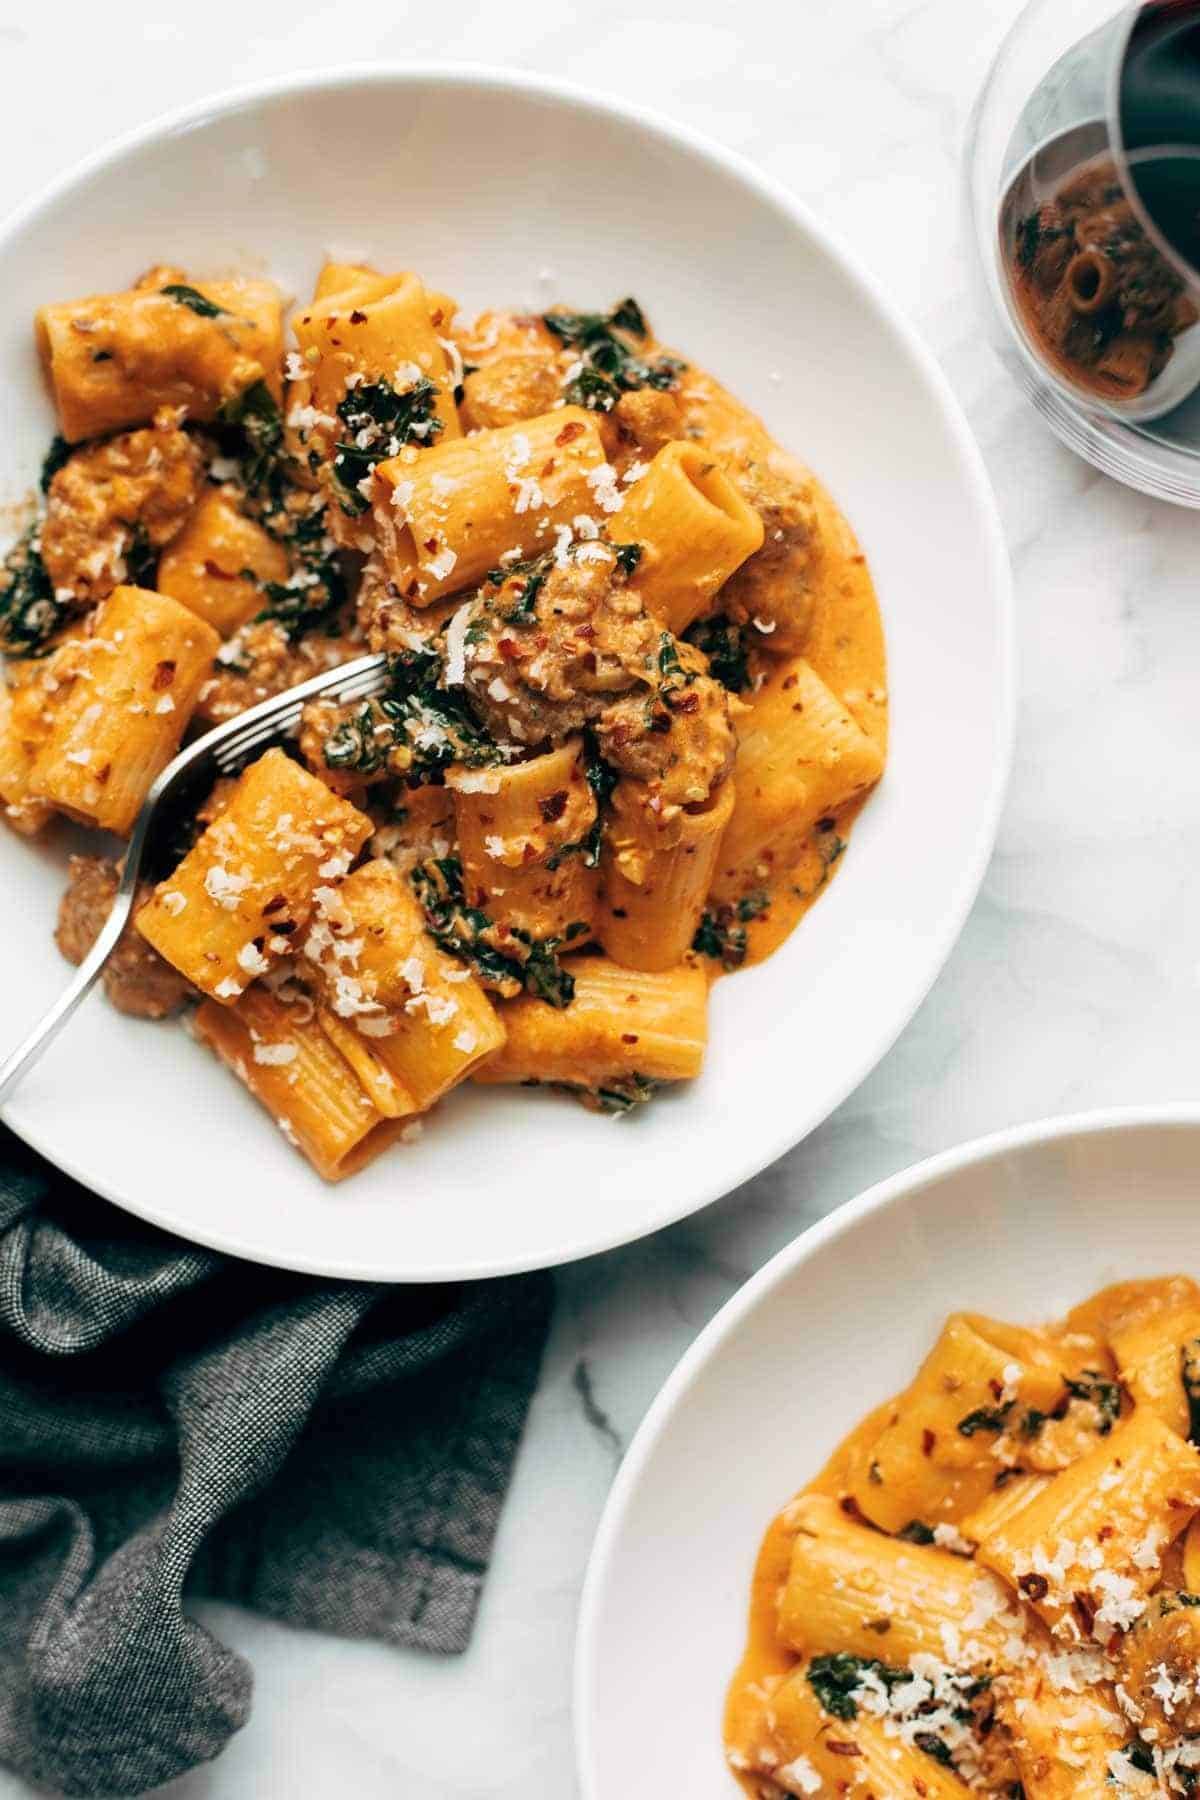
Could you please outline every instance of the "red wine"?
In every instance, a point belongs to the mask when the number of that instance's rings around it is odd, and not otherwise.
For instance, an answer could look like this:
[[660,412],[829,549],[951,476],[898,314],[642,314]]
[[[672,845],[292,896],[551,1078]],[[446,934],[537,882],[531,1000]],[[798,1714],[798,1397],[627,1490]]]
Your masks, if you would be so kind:
[[1146,214],[1172,249],[1200,274],[1200,0],[1148,0],[1139,10],[1118,77],[1117,122],[1128,165],[1128,176]]

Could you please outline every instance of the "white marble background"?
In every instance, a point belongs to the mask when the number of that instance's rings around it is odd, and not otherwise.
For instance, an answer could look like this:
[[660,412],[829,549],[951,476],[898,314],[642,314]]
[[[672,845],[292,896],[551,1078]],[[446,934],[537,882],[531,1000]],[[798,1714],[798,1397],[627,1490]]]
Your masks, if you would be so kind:
[[[254,1718],[218,1763],[162,1791],[176,1800],[327,1800],[459,1800],[495,1796],[567,1800],[574,1794],[569,1707],[573,1626],[589,1544],[622,1449],[679,1353],[742,1280],[812,1220],[875,1180],[956,1141],[1057,1110],[1194,1095],[1200,972],[1200,523],[1110,484],[1058,447],[1004,378],[980,337],[968,294],[958,222],[958,165],[964,121],[989,59],[1019,0],[738,0],[659,0],[650,19],[638,2],[336,5],[330,0],[68,0],[36,8],[0,0],[0,211],[118,130],[228,84],[343,60],[418,57],[506,64],[554,74],[651,105],[757,160],[828,219],[934,346],[984,446],[1015,560],[1022,682],[1017,759],[996,854],[964,936],[919,1016],[865,1086],[807,1143],[749,1187],[665,1235],[566,1271],[556,1325],[471,1653],[450,1663],[302,1634],[220,1607],[204,1614],[257,1668]],[[0,1772],[0,1800],[28,1791]]]

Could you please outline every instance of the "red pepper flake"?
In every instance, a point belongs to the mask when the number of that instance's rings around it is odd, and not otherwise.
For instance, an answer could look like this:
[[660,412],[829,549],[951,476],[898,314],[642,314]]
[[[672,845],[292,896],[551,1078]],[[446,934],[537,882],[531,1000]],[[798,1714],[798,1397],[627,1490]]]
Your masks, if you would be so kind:
[[356,308],[349,315],[349,323],[353,325],[358,325],[367,321],[367,317],[366,313]]
[[785,678],[782,684],[783,691],[788,691],[796,686],[798,679],[796,675],[792,674]]
[[699,707],[699,695],[694,691],[687,691],[672,699],[671,703],[674,711],[683,714],[691,714],[697,711]]
[[830,1753],[841,1756],[850,1757],[861,1757],[864,1752],[854,1743],[849,1741],[827,1738],[824,1745]]
[[262,916],[267,917],[285,908],[288,903],[287,896],[279,892],[262,907]]
[[922,1452],[927,1458],[932,1455],[936,1442],[936,1435],[931,1429],[925,1428],[922,1433]]
[[584,425],[578,421],[569,421],[562,429],[554,440],[557,446],[565,446],[580,436],[585,430]]
[[552,823],[561,818],[566,809],[568,798],[567,790],[560,790],[539,799],[539,809],[542,819],[547,823]]
[[998,1402],[1003,1398],[1004,1392],[1003,1384],[998,1380],[993,1378],[988,1381],[988,1387],[996,1401]]
[[547,477],[552,474],[556,466],[556,460],[551,456],[542,467],[539,473],[541,477]]
[[235,578],[210,559],[205,559],[203,566],[203,571],[208,578],[216,580],[230,580]]
[[623,1044],[634,1045],[639,1042],[639,1038],[638,1034],[628,1033],[621,1033],[621,1040]]
[[1075,1612],[1085,1636],[1091,1635],[1095,1621],[1095,1607],[1090,1595],[1083,1591],[1074,1591],[1073,1602]]
[[866,1628],[877,1635],[884,1636],[891,1630],[892,1620],[882,1617],[877,1619],[866,1622]]
[[431,315],[431,323],[435,326],[440,326],[444,320],[444,310],[438,307]]
[[839,1502],[840,1508],[844,1513],[853,1518],[862,1518],[861,1511],[855,1498],[851,1495],[843,1495]]
[[1030,1600],[1036,1602],[1045,1598],[1049,1590],[1049,1584],[1045,1577],[1036,1573],[1029,1573],[1019,1579],[1017,1584],[1020,1591]]
[[100,786],[106,785],[111,775],[112,769],[111,763],[106,763],[101,769],[97,771],[95,779]]
[[437,538],[431,538],[424,541],[423,547],[432,554],[438,549],[438,542]]
[[153,691],[161,691],[171,686],[174,682],[177,666],[175,660],[163,660],[157,664],[151,683]]
[[1115,1528],[1111,1525],[1104,1525],[1097,1533],[1097,1538],[1099,1542],[1105,1542],[1112,1538],[1115,1532]]
[[576,637],[585,641],[593,641],[596,635],[595,628],[590,624],[584,624],[576,629],[575,634]]
[[499,640],[497,647],[502,658],[508,661],[520,660],[523,654],[521,646],[514,640],[508,637]]
[[406,597],[411,599],[416,597],[420,591],[420,584],[418,579],[414,577],[408,584],[405,590]]

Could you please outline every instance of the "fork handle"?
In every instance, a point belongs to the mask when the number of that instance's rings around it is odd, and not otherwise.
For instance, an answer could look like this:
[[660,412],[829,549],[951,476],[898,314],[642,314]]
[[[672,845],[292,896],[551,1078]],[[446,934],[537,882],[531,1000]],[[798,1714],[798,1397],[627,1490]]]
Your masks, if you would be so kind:
[[128,919],[133,903],[133,892],[118,891],[104,926],[91,949],[62,995],[18,1048],[0,1066],[0,1107],[4,1103],[70,1019],[98,978]]

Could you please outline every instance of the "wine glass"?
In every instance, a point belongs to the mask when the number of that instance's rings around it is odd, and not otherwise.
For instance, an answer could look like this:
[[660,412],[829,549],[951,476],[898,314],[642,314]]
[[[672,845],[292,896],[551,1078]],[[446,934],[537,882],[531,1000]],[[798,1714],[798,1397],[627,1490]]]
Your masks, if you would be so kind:
[[1112,0],[1031,0],[1002,46],[973,115],[967,162],[968,198],[990,333],[1003,359],[1058,435],[1091,462],[1132,486],[1181,503],[1200,506],[1200,0],[1148,0],[1113,11]]

